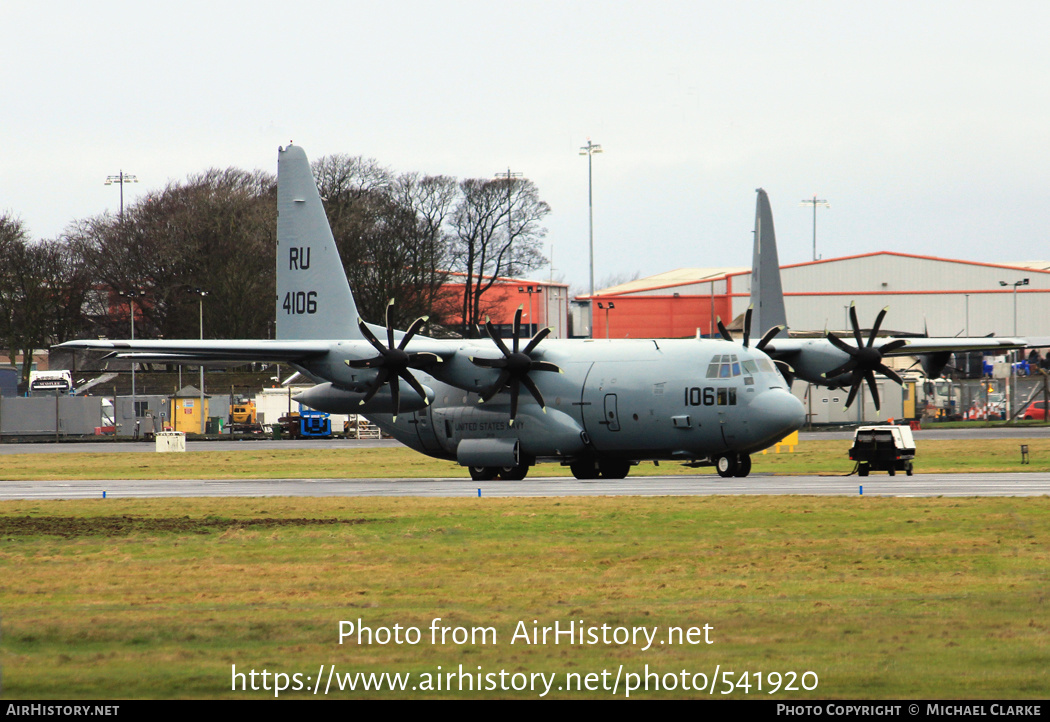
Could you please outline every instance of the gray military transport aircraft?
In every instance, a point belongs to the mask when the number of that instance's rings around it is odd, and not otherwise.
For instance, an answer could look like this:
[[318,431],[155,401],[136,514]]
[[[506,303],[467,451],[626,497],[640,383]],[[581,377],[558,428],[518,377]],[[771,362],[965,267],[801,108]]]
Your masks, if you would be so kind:
[[[836,388],[850,388],[845,408],[852,404],[862,384],[867,382],[877,411],[881,406],[874,373],[878,372],[902,384],[902,377],[882,361],[887,356],[916,356],[926,376],[931,379],[940,376],[954,352],[979,350],[1001,352],[1026,347],[1026,339],[985,337],[974,338],[896,337],[878,338],[879,330],[889,308],[884,308],[879,312],[865,342],[855,309],[851,302],[850,319],[856,347],[844,342],[833,333],[824,331],[824,338],[791,338],[786,332],[771,342],[767,340],[762,348],[775,362],[789,381],[796,377],[814,384]],[[751,283],[751,302],[755,327],[786,330],[787,323],[771,208],[767,193],[758,188]],[[1044,345],[1046,340],[1034,339],[1032,345]],[[728,337],[723,326],[718,324],[723,336]]]
[[[487,323],[489,339],[443,340],[418,334],[426,319],[419,319],[403,332],[368,324],[359,318],[305,151],[292,145],[279,150],[276,340],[85,340],[65,342],[61,347],[108,351],[110,356],[134,361],[197,364],[204,362],[279,362],[291,365],[318,384],[295,398],[304,405],[330,413],[362,413],[388,433],[419,452],[465,465],[474,479],[522,479],[536,462],[561,462],[579,479],[624,478],[632,465],[644,460],[713,464],[722,477],[748,476],[751,456],[801,427],[806,412],[769,356],[776,326],[752,346],[748,321],[742,342],[724,339],[576,340],[547,339],[549,328],[528,339],[521,338],[521,309],[515,316],[513,337],[507,342]],[[828,368],[857,385],[875,365],[870,343],[861,350],[820,339],[818,345],[786,339],[776,342],[776,351],[800,376]],[[761,192],[755,240],[763,238]]]

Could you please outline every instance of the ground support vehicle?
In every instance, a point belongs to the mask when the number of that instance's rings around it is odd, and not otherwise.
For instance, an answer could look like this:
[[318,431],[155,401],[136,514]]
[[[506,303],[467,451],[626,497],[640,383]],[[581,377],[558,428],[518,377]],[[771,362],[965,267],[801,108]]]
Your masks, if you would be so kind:
[[907,426],[886,425],[882,426],[860,426],[855,432],[854,441],[849,453],[849,458],[857,462],[857,472],[859,476],[868,476],[870,471],[886,470],[892,477],[898,469],[904,471],[910,477],[913,473],[913,460],[915,456],[915,445],[911,429]]

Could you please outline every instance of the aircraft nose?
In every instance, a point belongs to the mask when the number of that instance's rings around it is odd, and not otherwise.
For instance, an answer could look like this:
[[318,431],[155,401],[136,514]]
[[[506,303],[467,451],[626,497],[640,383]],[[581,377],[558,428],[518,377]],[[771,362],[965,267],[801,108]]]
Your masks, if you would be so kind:
[[756,397],[750,404],[749,425],[755,436],[770,444],[777,442],[798,429],[805,423],[806,415],[805,407],[795,396],[783,389],[769,389]]

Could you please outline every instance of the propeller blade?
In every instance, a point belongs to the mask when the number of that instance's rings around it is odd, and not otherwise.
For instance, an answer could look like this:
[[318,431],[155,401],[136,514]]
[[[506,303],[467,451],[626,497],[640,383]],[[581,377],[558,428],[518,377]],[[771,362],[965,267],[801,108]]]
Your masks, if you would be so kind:
[[407,382],[413,390],[423,398],[425,405],[429,405],[429,399],[424,388],[422,386],[415,377],[406,370],[401,372],[399,376]]
[[774,363],[789,386],[793,383],[795,372],[791,366],[785,362],[780,360],[775,360]]
[[885,355],[903,347],[908,345],[907,341],[903,339],[898,339],[885,344],[878,349],[882,355]]
[[384,368],[380,368],[374,381],[369,385],[368,390],[364,398],[361,400],[360,405],[363,405],[373,398],[387,380],[389,376],[389,372]]
[[880,311],[873,326],[868,342],[868,347],[872,346],[877,336],[883,320],[888,310],[888,305]]
[[386,349],[371,331],[363,320],[359,317],[358,321],[359,329],[369,342],[382,354]]
[[859,380],[851,385],[850,391],[848,395],[847,401],[844,408],[848,409],[852,404],[860,387],[860,384]]
[[550,334],[552,330],[550,327],[545,327],[538,332],[530,341],[527,346],[523,349],[523,353],[528,354],[532,352],[540,342]]
[[483,368],[503,368],[507,365],[507,361],[505,357],[496,359],[492,359],[480,357],[471,357],[470,361],[476,365]]
[[897,372],[883,364],[879,364],[877,370],[884,375],[899,384],[903,384],[903,379]]
[[855,308],[855,304],[851,302],[849,313],[853,331],[856,341],[857,349],[864,345],[860,328]]
[[482,393],[479,399],[479,403],[484,403],[490,400],[502,390],[510,378],[510,372],[505,369],[500,372],[500,374],[495,383],[487,390]]
[[827,332],[826,337],[835,347],[851,356],[855,355],[857,349],[847,344],[840,339],[832,332]]
[[851,358],[850,360],[838,367],[823,374],[824,377],[829,379],[837,377],[844,373],[851,371],[857,367],[857,364],[855,360]]
[[385,313],[385,319],[388,341],[388,348],[392,350],[395,346],[394,335],[394,330],[390,318],[390,313],[395,301],[392,297],[388,303]]
[[751,323],[753,310],[753,304],[746,309],[744,324],[743,346],[746,350],[749,346],[749,343],[751,327]]
[[864,377],[870,390],[876,411],[880,412],[880,402],[876,380],[873,371],[868,371],[866,372]]
[[560,373],[563,373],[561,369],[557,365],[550,362],[542,361],[534,361],[530,363],[529,371],[548,371]]
[[516,353],[519,351],[519,342],[521,326],[521,319],[523,311],[523,305],[519,305],[519,306],[515,313],[513,332],[513,352]]
[[406,332],[401,342],[397,348],[401,350],[404,350],[410,340],[422,327],[427,322],[428,317],[425,316],[418,318],[414,321]]
[[733,342],[734,340],[727,330],[722,321],[720,317],[717,317],[717,326],[720,334],[725,341]]
[[518,377],[514,377],[510,383],[510,391],[511,395],[510,404],[510,417],[509,424],[513,425],[517,412],[518,401],[520,386],[520,382]]
[[761,350],[765,350],[772,339],[778,335],[781,331],[785,329],[785,326],[781,325],[770,328],[763,336],[756,346],[756,349]]
[[394,412],[393,413],[393,421],[396,421],[399,412],[400,396],[399,374],[395,374],[391,380],[390,387],[391,394]]
[[511,352],[503,341],[499,336],[490,320],[486,320],[486,327],[490,337],[505,356],[510,356]]
[[521,376],[521,382],[530,393],[546,414],[545,403],[541,393],[533,380],[527,376]]

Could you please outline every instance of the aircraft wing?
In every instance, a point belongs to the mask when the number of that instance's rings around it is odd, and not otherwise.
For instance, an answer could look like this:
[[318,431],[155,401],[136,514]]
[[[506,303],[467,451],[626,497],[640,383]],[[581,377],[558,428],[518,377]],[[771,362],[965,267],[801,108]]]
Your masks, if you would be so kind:
[[107,358],[126,358],[141,362],[176,363],[223,362],[293,362],[323,355],[332,350],[336,343],[330,341],[246,340],[141,340],[78,340],[58,344],[58,348],[108,352]]
[[[971,351],[1005,351],[1023,348],[1031,345],[1027,339],[1018,338],[994,337],[963,338],[959,337],[905,337],[901,338],[887,337],[878,340],[873,347],[879,349],[896,341],[904,341],[903,345],[881,352],[885,356],[911,356],[934,353],[951,353]],[[764,350],[774,359],[790,360],[786,357],[812,352],[830,350],[832,347],[830,342],[823,338],[799,338],[783,339],[775,338]],[[854,340],[846,337],[846,341],[852,345]]]
[[952,353],[971,351],[991,351],[1002,352],[1026,347],[1026,339],[989,337],[975,338],[934,338],[928,337],[884,338],[876,339],[870,349],[865,344],[858,350],[853,337],[845,340],[824,338],[803,338],[773,339],[763,350],[778,363],[786,364],[788,377],[796,377],[815,384],[827,386],[851,387],[850,401],[865,378],[871,386],[875,384],[873,372],[877,372],[899,381],[899,375],[881,362],[887,356],[917,356],[928,378],[935,378],[942,372]]

